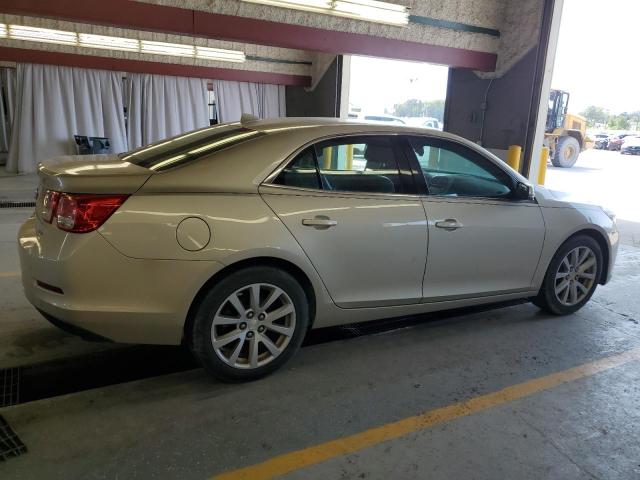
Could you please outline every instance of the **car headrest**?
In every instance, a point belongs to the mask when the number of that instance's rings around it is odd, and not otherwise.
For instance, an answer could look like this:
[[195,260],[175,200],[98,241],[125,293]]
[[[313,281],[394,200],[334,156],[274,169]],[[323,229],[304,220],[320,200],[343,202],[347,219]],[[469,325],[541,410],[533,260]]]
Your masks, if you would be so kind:
[[365,160],[367,161],[366,166],[367,169],[382,170],[391,169],[396,171],[397,167],[391,145],[386,145],[368,144],[365,150],[364,155]]

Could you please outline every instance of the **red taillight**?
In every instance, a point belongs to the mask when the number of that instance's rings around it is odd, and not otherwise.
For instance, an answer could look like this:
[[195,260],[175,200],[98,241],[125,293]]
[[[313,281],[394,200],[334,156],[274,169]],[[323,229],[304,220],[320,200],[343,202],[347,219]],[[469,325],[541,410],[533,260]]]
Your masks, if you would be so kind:
[[50,223],[52,222],[55,211],[57,207],[58,201],[60,196],[60,192],[49,190],[47,190],[44,195],[42,208],[40,212],[40,215],[43,221]]
[[122,204],[129,195],[109,195],[77,194],[59,193],[55,210],[55,222],[58,228],[69,232],[78,233],[84,233],[92,231],[100,227]]

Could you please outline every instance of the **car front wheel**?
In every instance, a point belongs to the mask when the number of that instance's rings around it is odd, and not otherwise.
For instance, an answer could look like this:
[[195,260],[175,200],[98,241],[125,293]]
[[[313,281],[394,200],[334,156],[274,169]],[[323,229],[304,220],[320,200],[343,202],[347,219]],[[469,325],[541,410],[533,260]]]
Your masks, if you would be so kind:
[[309,323],[308,302],[305,292],[296,280],[285,271],[270,267],[252,267],[235,272],[214,285],[204,297],[197,308],[191,334],[191,350],[207,371],[220,380],[234,382],[254,380],[269,374],[283,365],[300,347]]
[[603,268],[602,253],[600,246],[593,238],[585,235],[578,235],[565,242],[558,250],[550,263],[540,290],[537,296],[532,299],[533,303],[544,310],[557,315],[565,315],[575,312],[588,302],[595,290]]

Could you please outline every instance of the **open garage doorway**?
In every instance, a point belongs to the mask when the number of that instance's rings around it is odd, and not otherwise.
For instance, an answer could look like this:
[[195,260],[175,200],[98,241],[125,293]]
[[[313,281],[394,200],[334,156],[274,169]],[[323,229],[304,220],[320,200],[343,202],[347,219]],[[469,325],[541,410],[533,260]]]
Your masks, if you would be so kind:
[[[640,15],[640,3],[635,0],[614,0],[605,9],[598,0],[564,0],[562,16],[553,73],[544,141],[555,143],[555,156],[549,163],[544,186],[556,191],[568,192],[575,199],[604,206],[616,213],[623,243],[640,244],[640,211],[636,185],[640,172],[640,96],[638,92],[638,77],[640,70],[633,63],[637,19]],[[572,154],[571,145],[577,158],[565,166],[562,160]],[[559,106],[557,113],[553,108],[554,98]]]
[[357,56],[352,56],[350,61],[349,106],[348,117],[369,121],[411,125],[442,130],[444,107],[447,88],[448,67],[424,63]]

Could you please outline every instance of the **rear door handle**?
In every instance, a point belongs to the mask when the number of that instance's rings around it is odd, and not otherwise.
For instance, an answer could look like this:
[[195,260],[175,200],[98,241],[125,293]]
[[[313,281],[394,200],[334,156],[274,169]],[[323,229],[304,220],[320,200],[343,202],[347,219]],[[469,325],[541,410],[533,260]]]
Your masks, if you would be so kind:
[[453,231],[457,229],[462,228],[463,226],[460,222],[455,219],[446,219],[444,220],[440,220],[435,222],[435,226],[438,228],[441,228],[449,231]]
[[337,221],[336,221],[324,216],[317,216],[311,219],[303,219],[302,222],[303,225],[313,227],[317,229],[327,229],[337,225]]

